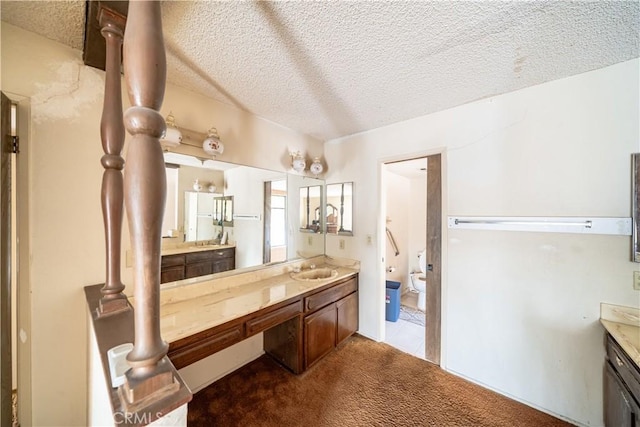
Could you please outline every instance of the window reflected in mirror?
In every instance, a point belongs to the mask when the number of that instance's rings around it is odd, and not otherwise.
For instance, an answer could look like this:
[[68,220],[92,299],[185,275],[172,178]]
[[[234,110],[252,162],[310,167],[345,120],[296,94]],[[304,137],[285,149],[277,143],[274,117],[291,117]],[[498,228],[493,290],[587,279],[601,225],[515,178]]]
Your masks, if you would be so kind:
[[353,181],[344,183],[330,184],[326,185],[327,200],[325,213],[326,217],[326,230],[327,234],[353,235]]

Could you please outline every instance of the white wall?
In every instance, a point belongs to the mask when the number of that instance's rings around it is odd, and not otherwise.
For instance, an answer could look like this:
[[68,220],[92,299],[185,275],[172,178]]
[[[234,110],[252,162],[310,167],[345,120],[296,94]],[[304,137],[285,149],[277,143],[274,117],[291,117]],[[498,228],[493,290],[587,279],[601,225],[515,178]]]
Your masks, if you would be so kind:
[[[443,211],[445,215],[538,216],[630,216],[630,153],[640,151],[638,83],[639,63],[637,59],[602,69],[499,96],[330,142],[324,149],[331,182],[355,180],[357,204],[354,229],[359,230],[350,243],[350,256],[361,260],[360,331],[379,339],[383,317],[381,264],[377,249],[366,244],[366,236],[384,228],[379,206],[381,161],[444,151],[444,184]],[[444,368],[537,407],[586,425],[602,425],[602,401],[603,331],[598,322],[600,301],[638,307],[640,298],[632,288],[632,273],[638,266],[630,262],[630,237],[461,230],[444,230],[445,281],[443,285],[443,364]],[[328,246],[329,255],[340,256],[340,251]]]
[[[1,22],[2,49],[1,54],[2,90],[30,98],[31,112],[29,148],[29,236],[20,236],[21,241],[30,241],[30,277],[31,303],[19,308],[31,314],[24,326],[31,322],[31,332],[25,338],[31,345],[32,425],[87,425],[87,327],[83,286],[105,282],[105,254],[100,192],[103,169],[99,162],[103,154],[99,134],[105,73],[82,65],[81,52]],[[219,159],[283,172],[289,168],[288,152],[300,150],[311,155],[321,155],[321,142],[197,94],[169,85],[166,91],[162,114],[172,111],[179,125],[204,132],[215,123],[225,144],[225,154]],[[126,256],[122,256],[123,278],[129,294],[133,288],[131,269],[124,268]],[[129,246],[128,230],[125,223],[122,254]],[[29,369],[29,363],[21,363],[18,369]],[[127,96],[123,85],[125,104]],[[28,397],[20,401],[28,403]]]
[[413,232],[410,227],[411,210],[413,209],[413,205],[410,195],[410,179],[390,172],[386,172],[384,179],[387,192],[386,201],[386,207],[385,224],[392,234],[395,241],[398,247],[399,254],[397,256],[389,239],[385,234],[385,260],[386,268],[395,267],[395,272],[386,272],[386,280],[398,281],[402,284],[401,288],[403,293],[409,289],[408,265],[409,259],[409,247],[410,231]]
[[418,254],[426,248],[426,242],[427,194],[427,178],[425,172],[424,176],[417,178],[411,178],[409,185],[410,198],[409,220],[408,222],[410,231],[408,245],[408,270],[406,273],[418,271],[420,270]]

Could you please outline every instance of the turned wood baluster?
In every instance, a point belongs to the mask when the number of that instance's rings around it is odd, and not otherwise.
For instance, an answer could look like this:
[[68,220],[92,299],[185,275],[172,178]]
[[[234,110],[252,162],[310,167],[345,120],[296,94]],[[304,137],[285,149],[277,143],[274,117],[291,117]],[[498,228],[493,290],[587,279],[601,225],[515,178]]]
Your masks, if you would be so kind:
[[107,9],[101,8],[98,18],[102,34],[106,42],[106,66],[104,102],[100,129],[103,149],[105,154],[100,161],[105,169],[103,176],[101,198],[105,232],[106,256],[106,278],[99,307],[100,314],[105,314],[129,308],[125,297],[122,293],[125,287],[121,280],[120,264],[121,260],[121,240],[123,213],[123,182],[122,171],[125,162],[121,156],[124,143],[125,133],[122,115],[122,107],[120,65],[121,59],[120,52],[122,44],[125,21],[124,17]]
[[160,1],[130,1],[124,41],[124,70],[131,106],[125,113],[124,120],[127,131],[132,135],[127,154],[127,165],[124,176],[125,204],[129,225],[134,262],[134,313],[135,334],[134,347],[127,359],[132,367],[131,376],[140,378],[150,375],[167,352],[168,346],[160,336],[160,310],[159,303],[160,291],[161,227],[165,205],[166,191],[165,165],[159,139],[165,129],[165,121],[158,111],[162,105],[166,76],[166,60],[163,39],[160,9]]
[[340,223],[339,232],[343,232],[344,230],[343,224],[344,214],[344,183],[342,183],[341,188],[340,208]]

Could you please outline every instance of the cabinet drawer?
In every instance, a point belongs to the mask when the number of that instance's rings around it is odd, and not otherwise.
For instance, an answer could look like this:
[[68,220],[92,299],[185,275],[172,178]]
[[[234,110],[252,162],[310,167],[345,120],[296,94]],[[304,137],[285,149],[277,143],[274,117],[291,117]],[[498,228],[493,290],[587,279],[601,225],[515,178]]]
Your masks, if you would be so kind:
[[227,248],[223,249],[217,250],[212,251],[212,255],[211,255],[213,259],[221,259],[234,257],[235,252],[235,248]]
[[[172,348],[175,344],[170,345],[168,353],[169,358],[177,369],[181,368],[197,361],[239,342],[243,339],[243,332],[242,323],[221,331],[207,331],[188,338],[189,342],[182,346],[178,343],[177,348]],[[197,337],[197,340],[192,339]]]
[[357,289],[357,280],[354,278],[345,282],[305,298],[305,311],[312,311],[320,308],[338,300],[356,291]]
[[640,373],[636,365],[628,358],[624,352],[609,334],[607,337],[607,355],[610,362],[623,380],[637,402],[640,402]]
[[302,312],[302,301],[297,301],[295,302],[252,319],[246,322],[247,335],[250,336],[270,328],[292,318]]
[[162,256],[161,261],[161,267],[165,267],[182,266],[185,264],[185,258],[184,254],[181,254],[177,255],[170,255]]
[[202,252],[197,252],[187,253],[186,256],[186,262],[187,264],[200,262],[205,261],[211,261],[213,258],[213,251],[200,251]]

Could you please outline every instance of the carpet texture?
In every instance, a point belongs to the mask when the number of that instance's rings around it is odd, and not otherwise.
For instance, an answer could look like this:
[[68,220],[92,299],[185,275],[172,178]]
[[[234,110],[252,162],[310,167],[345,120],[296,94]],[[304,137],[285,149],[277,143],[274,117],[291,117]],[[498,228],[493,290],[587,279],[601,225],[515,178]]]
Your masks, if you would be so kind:
[[295,376],[264,355],[195,394],[188,408],[188,426],[411,426],[449,426],[534,427],[570,426],[565,422],[452,375],[423,360],[415,358],[387,345],[356,335],[302,375]]

